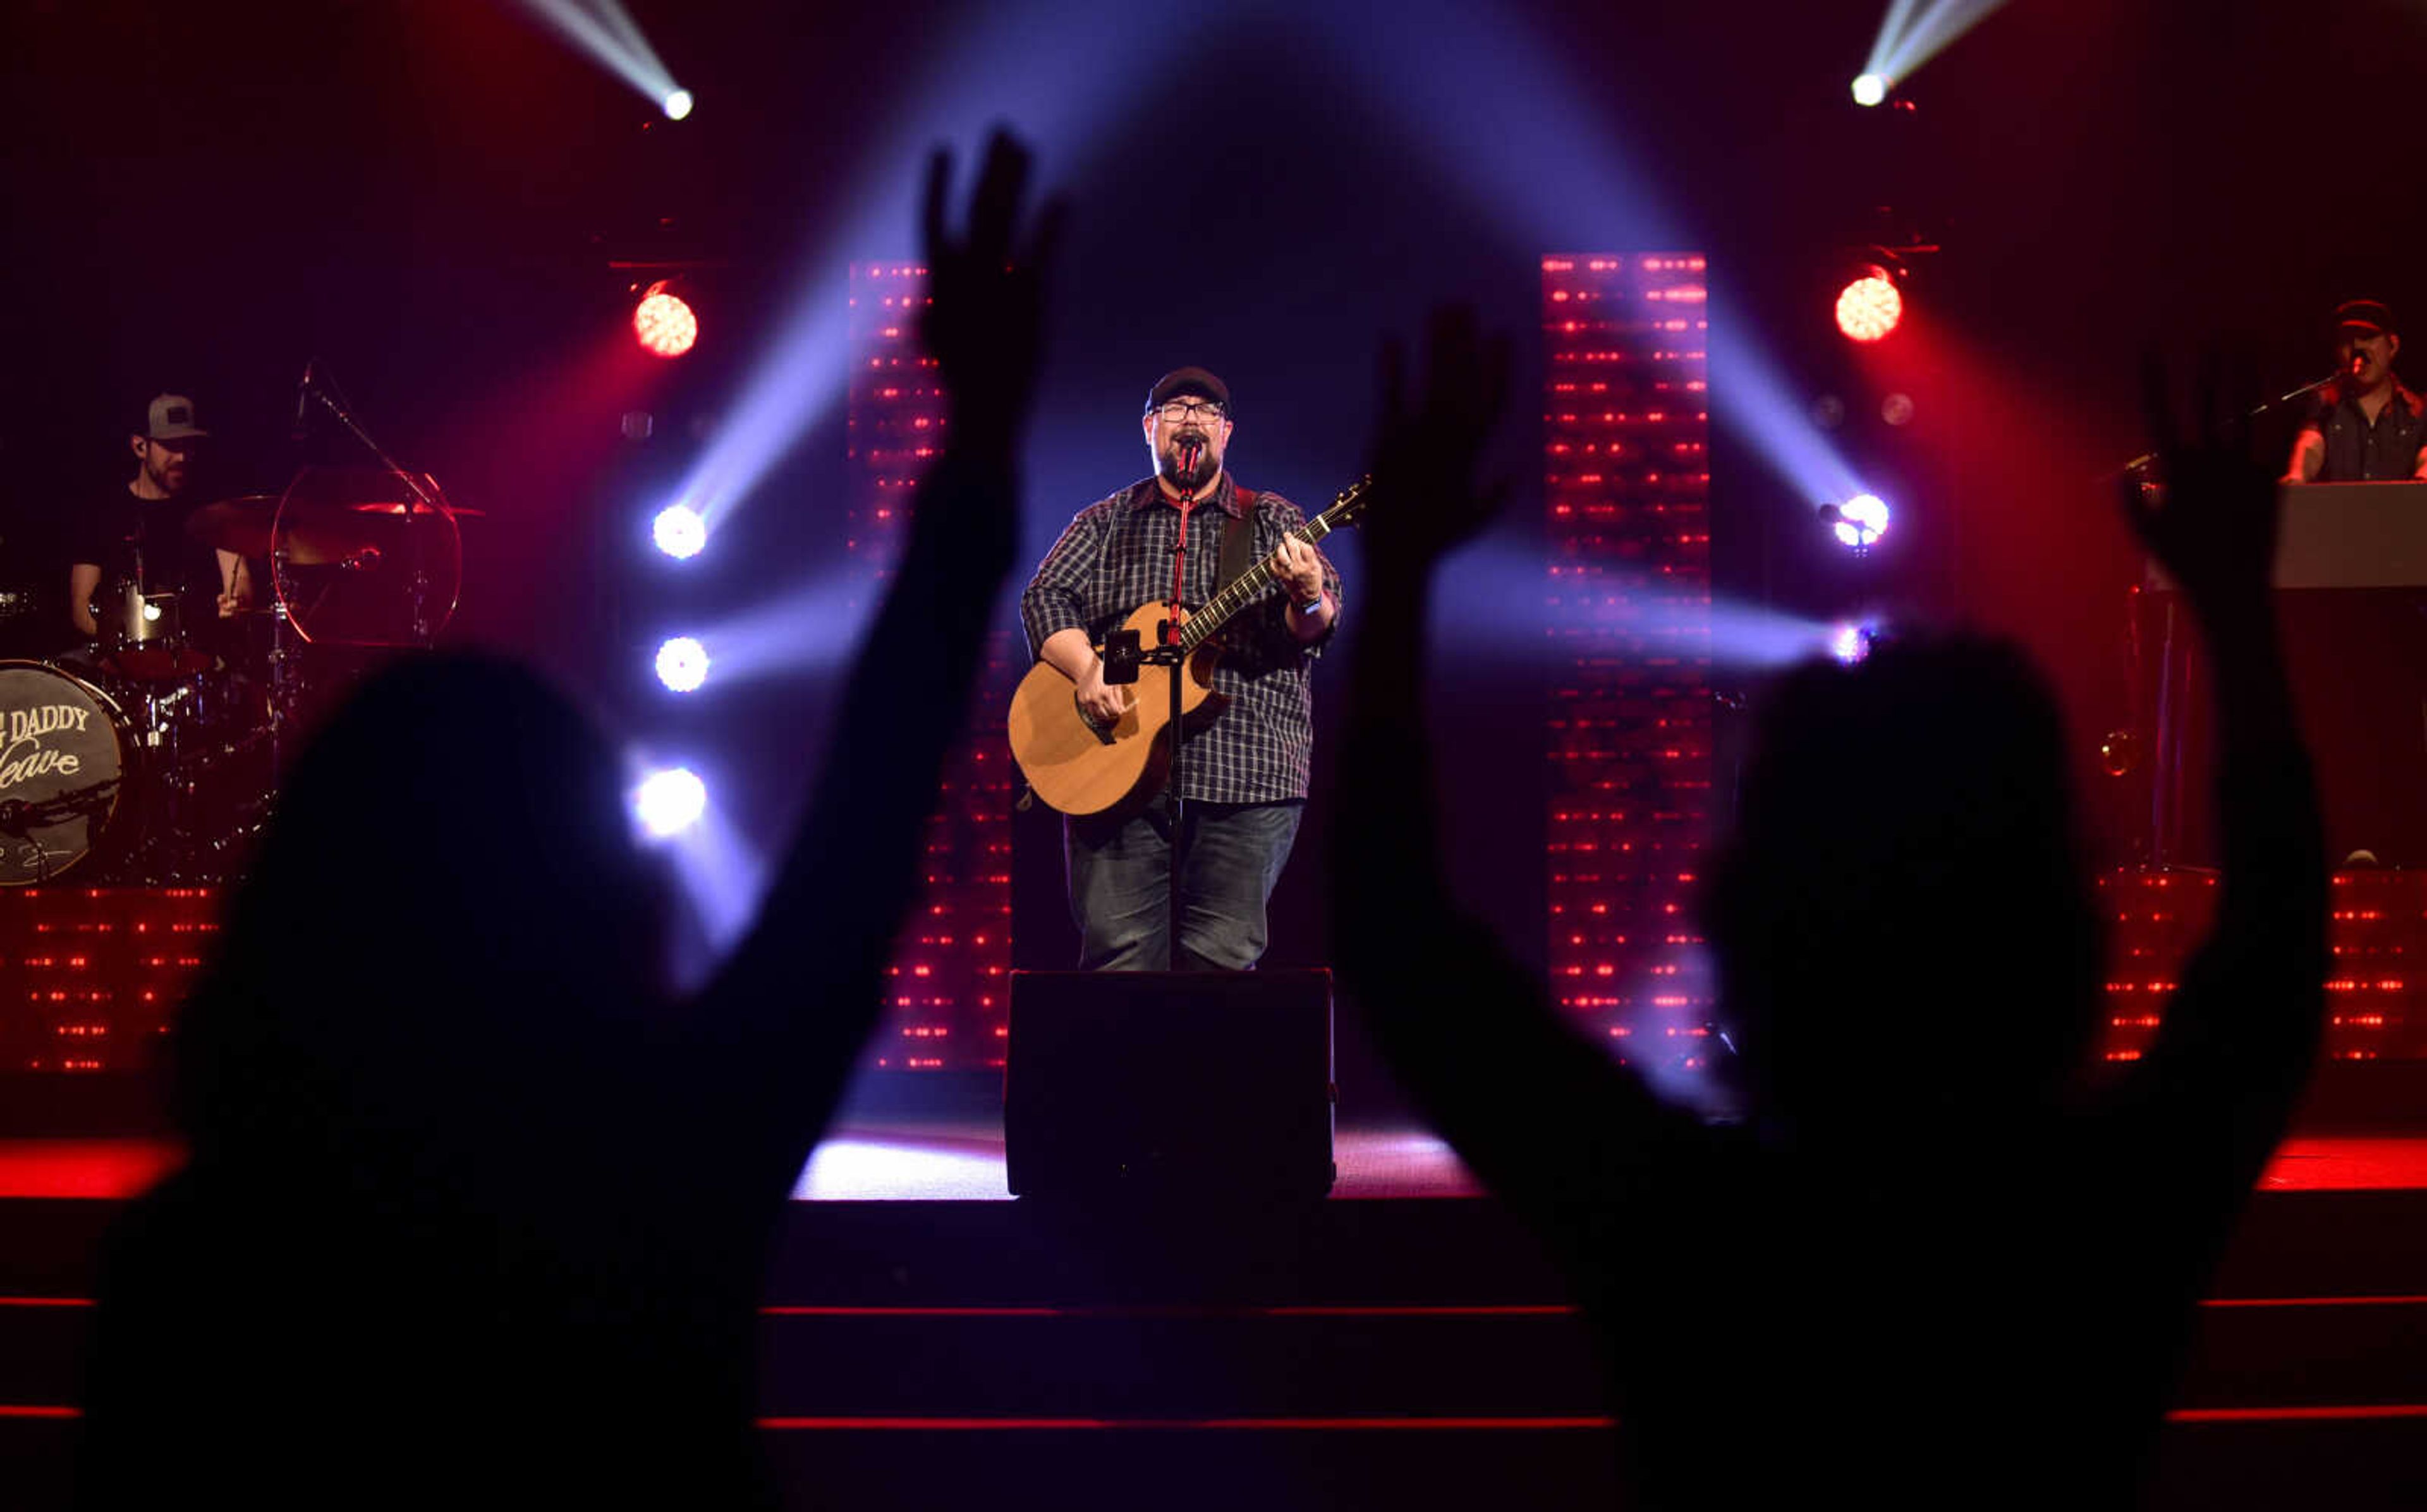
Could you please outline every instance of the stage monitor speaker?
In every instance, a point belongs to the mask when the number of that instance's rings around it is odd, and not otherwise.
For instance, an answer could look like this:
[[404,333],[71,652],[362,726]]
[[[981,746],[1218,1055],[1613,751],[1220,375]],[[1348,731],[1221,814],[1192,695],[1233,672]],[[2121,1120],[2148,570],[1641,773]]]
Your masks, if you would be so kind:
[[1005,1153],[1009,1189],[1019,1196],[1319,1198],[1333,1183],[1333,1048],[1329,972],[1311,969],[1243,972],[1016,972],[1012,975],[1004,1092]]

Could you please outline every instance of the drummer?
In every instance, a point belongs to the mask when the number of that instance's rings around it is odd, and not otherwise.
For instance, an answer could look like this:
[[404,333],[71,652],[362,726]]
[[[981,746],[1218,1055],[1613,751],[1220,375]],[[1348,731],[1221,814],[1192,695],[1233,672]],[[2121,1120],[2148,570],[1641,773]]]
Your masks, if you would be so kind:
[[185,636],[197,638],[208,618],[225,619],[252,607],[253,593],[249,567],[239,553],[203,545],[190,537],[186,527],[194,508],[188,487],[191,470],[202,453],[209,433],[196,424],[193,401],[181,395],[162,394],[150,400],[141,430],[129,433],[138,471],[122,491],[112,491],[67,526],[72,558],[70,591],[71,615],[78,634],[92,641],[106,634],[92,605],[103,586],[139,583],[147,596],[174,593]]

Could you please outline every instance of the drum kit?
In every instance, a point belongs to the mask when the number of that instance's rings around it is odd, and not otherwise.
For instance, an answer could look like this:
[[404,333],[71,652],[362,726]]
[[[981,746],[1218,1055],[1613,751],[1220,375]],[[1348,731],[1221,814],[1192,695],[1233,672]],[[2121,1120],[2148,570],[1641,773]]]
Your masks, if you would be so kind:
[[462,582],[461,516],[429,476],[389,467],[308,467],[283,493],[224,499],[192,510],[185,526],[191,542],[267,565],[268,601],[234,610],[166,575],[106,584],[90,608],[102,633],[94,643],[46,660],[0,660],[0,886],[47,883],[74,869],[77,883],[197,886],[233,880],[269,816],[296,737],[334,693],[388,649],[428,647],[455,610]]

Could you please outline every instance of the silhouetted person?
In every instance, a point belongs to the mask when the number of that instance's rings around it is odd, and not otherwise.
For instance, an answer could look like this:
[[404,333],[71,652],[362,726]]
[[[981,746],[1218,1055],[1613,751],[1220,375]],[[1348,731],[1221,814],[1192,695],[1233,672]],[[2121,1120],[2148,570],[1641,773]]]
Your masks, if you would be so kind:
[[2321,1016],[2325,868],[2307,762],[2288,710],[2267,578],[2276,508],[2268,471],[2216,443],[2160,441],[2173,503],[2131,506],[2137,530],[2196,608],[2217,669],[2226,864],[2214,933],[2186,967],[2153,1049],[2112,1083],[2087,1083],[2081,1065],[2102,1005],[2099,934],[2074,842],[2058,710],[2015,652],[1969,637],[1883,647],[1856,668],[1819,664],[1786,675],[1762,715],[1736,829],[1710,883],[1706,925],[1753,1102],[1747,1123],[1715,1128],[1653,1098],[1635,1076],[1557,1021],[1550,997],[1448,896],[1434,822],[1418,663],[1433,567],[1489,517],[1474,488],[1474,455],[1505,395],[1506,360],[1455,317],[1436,330],[1429,390],[1411,412],[1393,375],[1376,454],[1369,632],[1398,651],[1357,664],[1334,870],[1341,972],[1402,1080],[1480,1178],[1558,1253],[1602,1348],[1634,1477],[1646,1505],[2103,1505],[2133,1499],[2207,1277],[2309,1070]]
[[1055,217],[1032,244],[1015,245],[1028,155],[998,136],[985,166],[964,240],[943,231],[944,155],[928,182],[929,346],[952,399],[948,447],[921,486],[896,579],[846,689],[816,793],[753,931],[710,988],[684,1002],[660,985],[660,895],[628,838],[617,757],[583,718],[525,672],[454,657],[403,665],[364,688],[300,762],[254,871],[234,901],[217,962],[176,1029],[177,1092],[191,1163],[136,1204],[108,1250],[80,1490],[89,1506],[722,1506],[766,1502],[753,1427],[760,1270],[783,1206],[879,1012],[882,964],[919,872],[919,834],[960,721],[1016,533],[1016,442],[1033,398],[1044,261]]

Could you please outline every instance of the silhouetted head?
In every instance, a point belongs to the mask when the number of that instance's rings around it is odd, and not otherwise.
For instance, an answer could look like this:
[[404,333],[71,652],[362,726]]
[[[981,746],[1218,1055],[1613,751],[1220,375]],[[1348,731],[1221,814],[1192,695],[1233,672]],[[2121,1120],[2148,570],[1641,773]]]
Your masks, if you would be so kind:
[[2100,1004],[2100,936],[2077,851],[2060,716],[2051,696],[2016,649],[1979,638],[1887,642],[1853,668],[1820,662],[1792,671],[1765,700],[1741,787],[1737,828],[1715,870],[1703,911],[1718,966],[1723,1014],[1738,1033],[1747,1078],[1762,1111],[1802,1130],[1857,1126],[1933,1109],[1959,1119],[2046,1101],[2077,1069]]
[[216,959],[176,1028],[180,1111],[198,1147],[236,1145],[263,1153],[301,1138],[334,1147],[359,1136],[419,1141],[443,1127],[473,1139],[570,1114],[591,1058],[644,1041],[662,1011],[660,893],[623,818],[619,764],[589,721],[529,673],[499,661],[452,656],[400,662],[368,680],[316,736],[293,771],[254,865],[234,899]]

